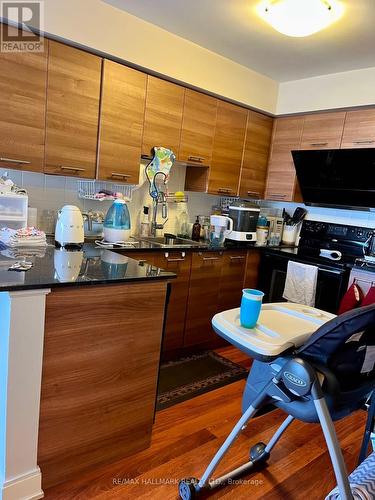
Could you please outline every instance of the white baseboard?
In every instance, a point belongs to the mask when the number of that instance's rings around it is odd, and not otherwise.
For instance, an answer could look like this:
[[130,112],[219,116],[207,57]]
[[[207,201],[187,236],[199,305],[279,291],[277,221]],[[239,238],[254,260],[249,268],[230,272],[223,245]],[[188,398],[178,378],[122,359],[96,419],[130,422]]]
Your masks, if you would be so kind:
[[41,474],[39,466],[35,471],[23,476],[5,482],[2,486],[0,493],[0,500],[35,500],[43,498],[44,494],[41,485]]

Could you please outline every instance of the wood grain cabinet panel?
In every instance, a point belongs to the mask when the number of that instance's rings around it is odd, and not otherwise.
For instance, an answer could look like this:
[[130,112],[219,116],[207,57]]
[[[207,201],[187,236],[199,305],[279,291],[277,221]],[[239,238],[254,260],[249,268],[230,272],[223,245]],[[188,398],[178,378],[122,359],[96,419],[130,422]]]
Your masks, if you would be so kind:
[[[0,52],[0,167],[32,171],[43,172],[44,166],[45,120],[46,101],[48,41],[44,39],[44,52]],[[10,34],[15,34],[17,30],[9,26]]]
[[152,150],[154,146],[162,146],[171,149],[178,159],[182,122],[185,88],[175,84],[152,76],[148,76],[143,141],[142,150],[142,154],[148,156],[152,155]]
[[341,148],[371,148],[375,147],[375,109],[366,109],[368,110],[356,111],[349,111],[346,113],[346,117],[341,145]]
[[243,284],[246,268],[247,254],[246,250],[238,251],[233,251],[227,250],[224,254],[223,259],[223,263],[220,283],[219,304],[218,310],[223,311],[241,306],[240,305],[242,294]]
[[340,147],[343,131],[346,112],[333,112],[329,113],[324,113],[305,115],[303,131],[301,141],[300,149],[336,149]]
[[209,166],[211,162],[216,120],[218,100],[212,97],[186,88],[185,95],[181,139],[180,145],[179,160],[189,163]]
[[293,201],[296,182],[296,175],[291,150],[299,150],[302,135],[304,119],[303,117],[285,117],[275,119],[274,123],[272,139],[272,144],[268,168],[267,182],[266,186],[265,199],[281,201]]
[[100,123],[98,166],[98,177],[103,180],[126,182],[133,184],[138,184],[139,180],[141,150],[143,130],[147,78],[146,74],[108,60],[104,60],[103,65]]
[[101,58],[78,49],[59,43],[51,41],[49,51],[47,99],[45,171],[47,173],[91,178],[95,178],[97,148],[101,69]]
[[44,488],[54,485],[97,465],[113,462],[147,447],[150,443],[155,404],[166,291],[166,281],[153,282],[64,289],[55,289],[47,296],[40,415],[38,462],[41,468]]
[[170,284],[171,288],[166,318],[162,350],[164,352],[169,351],[183,347],[187,302],[188,298],[192,255],[189,253],[178,251],[169,251],[165,253],[157,252],[155,265],[165,270],[176,273],[177,278],[172,280]]
[[214,341],[216,338],[211,326],[211,319],[218,310],[221,274],[224,259],[223,252],[198,252],[192,254],[192,260],[190,282],[188,303],[187,308],[184,341],[184,346],[191,346],[200,344],[206,342]]
[[240,173],[247,121],[247,110],[223,101],[219,101],[218,106],[216,126],[211,166],[209,174],[208,189],[208,193],[233,196],[237,194],[239,183]]
[[273,119],[269,117],[253,111],[248,111],[248,117],[244,150],[240,181],[239,196],[246,197],[263,198],[265,189],[267,173],[267,168],[270,150],[273,123]]

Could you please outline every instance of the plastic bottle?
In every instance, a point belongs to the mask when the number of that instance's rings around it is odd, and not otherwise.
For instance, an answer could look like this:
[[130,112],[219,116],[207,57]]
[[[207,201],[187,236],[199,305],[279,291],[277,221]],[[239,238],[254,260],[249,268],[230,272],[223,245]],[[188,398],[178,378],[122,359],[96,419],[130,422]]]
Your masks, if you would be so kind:
[[199,241],[200,239],[201,226],[199,222],[199,216],[196,216],[196,220],[194,224],[193,223],[192,234],[192,240],[195,241]]

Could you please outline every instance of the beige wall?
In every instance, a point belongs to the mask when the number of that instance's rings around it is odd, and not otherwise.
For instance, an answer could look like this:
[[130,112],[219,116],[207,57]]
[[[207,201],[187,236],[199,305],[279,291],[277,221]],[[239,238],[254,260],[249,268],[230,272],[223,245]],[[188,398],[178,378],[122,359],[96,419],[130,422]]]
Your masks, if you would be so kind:
[[277,114],[282,114],[348,107],[375,104],[375,68],[368,68],[359,70],[351,71],[280,83],[277,110]]
[[160,28],[113,7],[99,0],[44,0],[45,8],[45,31],[58,36],[104,52],[186,83],[212,92],[247,105],[272,113],[276,112],[278,84],[271,79]]

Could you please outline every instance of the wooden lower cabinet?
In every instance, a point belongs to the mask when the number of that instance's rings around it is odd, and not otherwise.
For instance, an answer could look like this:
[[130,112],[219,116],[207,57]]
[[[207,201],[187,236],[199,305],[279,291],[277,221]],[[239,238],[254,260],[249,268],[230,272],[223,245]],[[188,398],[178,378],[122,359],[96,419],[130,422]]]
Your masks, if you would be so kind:
[[156,266],[177,274],[177,278],[171,281],[170,286],[171,288],[165,321],[165,327],[163,341],[163,352],[177,349],[183,347],[185,324],[186,308],[188,299],[192,257],[191,253],[180,251],[170,251],[168,252],[160,252],[157,254],[154,262]]
[[38,454],[38,463],[41,468],[44,488],[57,484],[100,464],[110,463],[149,447],[154,414],[167,282],[163,281],[116,285],[91,286],[55,289],[46,297],[46,310]]
[[217,312],[237,307],[241,304],[242,288],[254,288],[257,284],[259,260],[259,251],[253,250],[236,250],[192,252],[177,251],[127,252],[128,257],[142,261],[151,268],[159,267],[177,274],[177,278],[171,281],[163,341],[163,357],[167,359],[176,356],[178,352],[201,346],[204,348],[216,345],[220,339],[213,331],[211,325],[211,319]]
[[219,252],[201,252],[193,253],[191,271],[188,303],[187,307],[185,331],[184,342],[184,346],[191,346],[213,340],[213,332],[211,326],[211,319],[217,313],[220,289],[220,283],[222,270],[224,263],[224,252]]
[[224,254],[222,272],[221,270],[220,289],[218,306],[218,310],[221,311],[238,307],[241,301],[243,284],[246,267],[246,263],[247,251],[226,251]]

